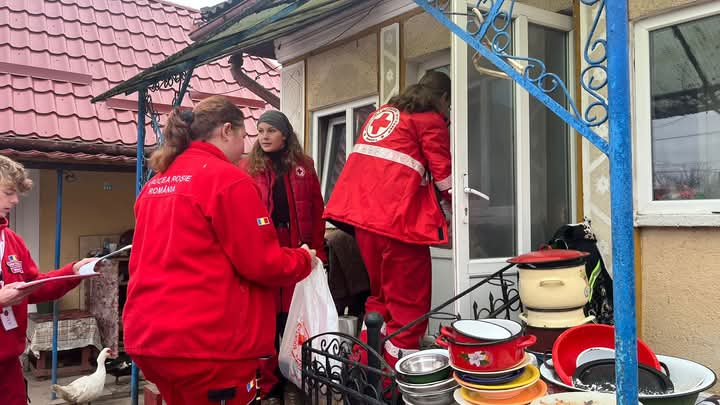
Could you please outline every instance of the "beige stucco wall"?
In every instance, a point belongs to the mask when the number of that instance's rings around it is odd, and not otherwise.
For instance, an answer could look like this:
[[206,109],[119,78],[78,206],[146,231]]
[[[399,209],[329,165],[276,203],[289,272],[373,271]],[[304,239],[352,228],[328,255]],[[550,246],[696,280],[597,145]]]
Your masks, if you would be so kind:
[[518,0],[519,3],[524,3],[535,7],[544,9],[550,11],[556,12],[568,10],[572,10],[572,0]]
[[352,100],[361,97],[376,94],[378,87],[378,67],[377,34],[372,34],[347,43],[343,45],[312,56],[307,59],[307,89],[306,87],[308,109],[312,110]]
[[720,306],[720,297],[716,287],[720,278],[720,228],[640,228],[642,295],[642,337],[658,353],[685,357],[709,366],[716,372],[720,372],[720,351],[717,343],[720,339],[720,324],[717,320],[717,310]]
[[[71,182],[65,181],[63,185],[63,206],[60,265],[79,259],[88,252],[79,252],[79,237],[89,235],[118,234],[134,227],[133,205],[135,198],[135,178],[133,173],[114,173],[73,171],[77,181]],[[56,171],[41,170],[40,209],[40,252],[37,261],[41,271],[48,271],[54,267],[56,187]],[[61,301],[61,309],[73,309],[81,307],[83,291],[82,286],[68,293]],[[105,182],[112,184],[112,191],[102,190]]]
[[672,8],[689,4],[706,2],[709,0],[629,0],[628,5],[629,9],[628,12],[631,20],[657,14]]
[[403,51],[405,60],[412,60],[425,55],[441,50],[450,48],[451,35],[450,31],[429,14],[422,13],[411,17],[406,20],[403,25]]

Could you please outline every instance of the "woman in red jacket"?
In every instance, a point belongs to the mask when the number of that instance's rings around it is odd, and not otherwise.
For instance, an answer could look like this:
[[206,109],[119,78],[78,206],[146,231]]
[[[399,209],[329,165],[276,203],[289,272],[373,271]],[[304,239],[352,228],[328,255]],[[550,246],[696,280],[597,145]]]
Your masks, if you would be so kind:
[[[305,154],[288,118],[280,111],[270,110],[262,114],[258,121],[258,138],[247,158],[241,161],[241,165],[254,179],[260,191],[261,199],[269,211],[281,245],[289,247],[297,247],[304,243],[316,250],[318,257],[325,262],[324,245],[325,222],[322,218],[324,203],[318,179],[312,159]],[[277,357],[275,355],[263,365],[263,375],[260,388],[268,399],[280,397],[284,384],[279,383],[282,378],[277,367]],[[279,336],[284,329],[294,289],[294,285],[280,289],[276,294],[277,326],[278,336],[275,347],[279,346]]]
[[0,312],[0,378],[0,402],[4,405],[27,405],[26,389],[19,357],[25,349],[27,322],[27,303],[36,303],[58,299],[80,283],[76,280],[57,281],[22,289],[16,289],[26,282],[57,276],[77,274],[81,266],[94,259],[86,259],[68,265],[59,270],[44,274],[40,273],[21,237],[8,228],[8,214],[19,203],[19,195],[28,191],[33,186],[23,166],[4,156],[0,156]]
[[[369,116],[337,181],[324,214],[325,218],[340,228],[354,234],[369,275],[371,294],[365,305],[366,313],[379,312],[387,323],[381,332],[390,335],[430,310],[432,277],[430,246],[448,243],[448,226],[435,193],[449,203],[452,183],[451,170],[450,138],[446,116],[449,110],[451,85],[449,77],[441,72],[429,71],[418,83],[407,88]],[[383,354],[390,365],[395,365],[401,351],[406,355],[418,349],[420,339],[425,333],[428,324],[426,320],[386,341]]]
[[281,247],[266,208],[260,200],[253,179],[236,166],[243,153],[245,132],[242,112],[225,97],[213,96],[198,103],[192,112],[175,110],[170,115],[164,130],[165,143],[151,156],[150,165],[157,175],[145,185],[135,205],[136,223],[130,260],[128,296],[123,315],[125,348],[148,378],[157,385],[168,405],[203,405],[224,398],[226,404],[247,405],[255,396],[255,378],[260,358],[273,354],[275,330],[267,321],[275,318],[274,303],[276,289],[294,284],[309,274],[315,253],[304,245],[293,248]]

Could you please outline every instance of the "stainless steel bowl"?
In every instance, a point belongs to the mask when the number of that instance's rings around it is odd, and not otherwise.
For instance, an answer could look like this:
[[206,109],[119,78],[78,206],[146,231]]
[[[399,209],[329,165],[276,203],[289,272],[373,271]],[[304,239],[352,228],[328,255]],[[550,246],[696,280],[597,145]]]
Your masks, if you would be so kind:
[[445,380],[451,377],[452,373],[449,358],[448,351],[443,349],[434,349],[430,350],[425,350],[413,353],[402,358],[395,365],[399,381],[411,384],[427,384]]
[[399,366],[399,371],[408,375],[422,375],[429,374],[449,366],[449,360],[447,356],[444,356],[438,353],[423,354],[423,352],[419,352],[415,355],[409,356],[406,361],[402,362]]
[[445,391],[451,388],[455,390],[459,385],[453,377],[449,378],[450,379],[429,384],[409,384],[397,380],[398,388],[404,393],[421,396]]
[[452,387],[447,389],[433,393],[420,395],[406,392],[401,389],[403,393],[403,398],[405,401],[415,405],[447,405],[455,403],[453,396],[456,387]]

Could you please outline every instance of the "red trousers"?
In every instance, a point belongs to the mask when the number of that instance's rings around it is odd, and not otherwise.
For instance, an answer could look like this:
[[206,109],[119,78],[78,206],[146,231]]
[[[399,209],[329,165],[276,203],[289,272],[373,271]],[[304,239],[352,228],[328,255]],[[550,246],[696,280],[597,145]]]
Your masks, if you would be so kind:
[[233,399],[226,401],[226,405],[246,405],[255,400],[256,392],[256,372],[258,365],[258,361],[231,361],[180,359],[172,359],[141,356],[133,356],[133,359],[144,374],[145,378],[156,385],[167,405],[219,405],[219,402],[211,402],[208,398],[208,391],[235,388],[237,393]]
[[0,362],[0,403],[4,405],[27,405],[26,389],[21,364],[18,358],[13,359]]
[[[355,237],[369,276],[371,293],[365,305],[366,313],[379,312],[385,321],[386,335],[390,334],[430,311],[432,280],[431,258],[429,246],[410,244],[356,228]],[[383,349],[386,359],[392,367],[398,359],[398,351],[417,350],[421,339],[426,332],[428,321],[426,320],[389,340]]]

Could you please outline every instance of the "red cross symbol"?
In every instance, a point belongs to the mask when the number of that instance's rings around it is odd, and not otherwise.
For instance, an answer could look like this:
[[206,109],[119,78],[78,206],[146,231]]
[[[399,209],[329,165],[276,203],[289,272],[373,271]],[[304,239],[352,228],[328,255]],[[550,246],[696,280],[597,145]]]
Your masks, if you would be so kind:
[[372,118],[368,123],[363,134],[363,138],[368,142],[374,143],[383,139],[390,135],[398,124],[400,116],[400,112],[394,107],[385,107],[374,114]]
[[384,112],[376,117],[371,124],[371,128],[373,135],[378,133],[389,126],[392,122],[393,114],[388,112]]

